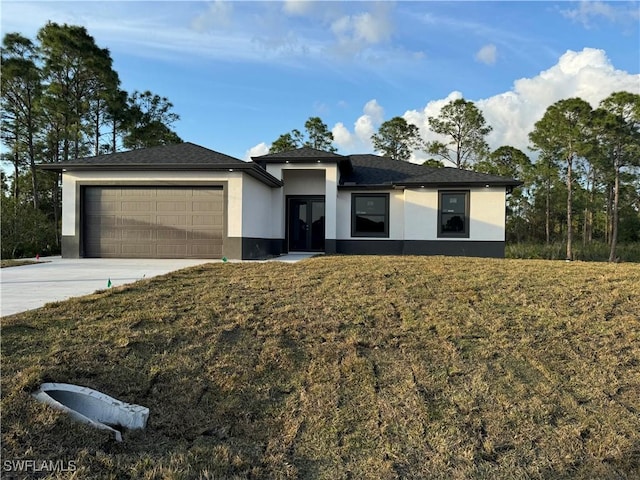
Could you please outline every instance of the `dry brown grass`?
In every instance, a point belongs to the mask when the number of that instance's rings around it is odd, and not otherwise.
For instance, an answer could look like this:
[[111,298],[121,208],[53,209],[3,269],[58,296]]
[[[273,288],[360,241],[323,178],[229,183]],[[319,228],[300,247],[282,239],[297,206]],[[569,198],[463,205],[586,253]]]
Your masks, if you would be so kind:
[[[75,459],[79,469],[72,478],[326,478],[442,478],[451,479],[572,478],[640,478],[640,267],[636,265],[430,257],[325,257],[294,264],[208,264],[2,319],[2,459]],[[115,444],[105,432],[91,430],[32,400],[29,394],[41,381],[75,382],[152,409],[147,430],[125,432],[123,444]]]

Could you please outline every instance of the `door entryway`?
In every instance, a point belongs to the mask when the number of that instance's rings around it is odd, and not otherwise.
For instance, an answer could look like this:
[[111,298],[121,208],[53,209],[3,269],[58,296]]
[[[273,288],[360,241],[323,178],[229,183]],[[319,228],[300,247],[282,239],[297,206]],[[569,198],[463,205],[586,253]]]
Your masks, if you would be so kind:
[[287,200],[288,219],[287,226],[288,251],[324,251],[325,247],[325,197],[299,196],[290,196]]

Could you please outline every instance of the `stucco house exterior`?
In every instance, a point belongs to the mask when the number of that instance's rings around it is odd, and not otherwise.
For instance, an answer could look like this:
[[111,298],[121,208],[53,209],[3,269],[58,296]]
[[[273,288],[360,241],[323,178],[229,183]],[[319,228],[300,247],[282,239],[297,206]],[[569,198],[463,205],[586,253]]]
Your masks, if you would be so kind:
[[341,155],[307,148],[255,157],[249,163],[191,143],[184,143],[78,159],[41,168],[62,171],[62,257],[200,258],[258,259],[297,251],[349,254],[504,256],[506,196],[519,182],[515,179],[450,168],[433,168],[373,155]]

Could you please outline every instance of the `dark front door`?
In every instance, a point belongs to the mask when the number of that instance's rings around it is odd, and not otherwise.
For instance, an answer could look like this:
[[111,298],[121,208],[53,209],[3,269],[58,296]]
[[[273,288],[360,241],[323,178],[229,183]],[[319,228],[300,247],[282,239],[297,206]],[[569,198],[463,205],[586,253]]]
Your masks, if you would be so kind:
[[325,245],[325,202],[323,197],[288,197],[288,251],[324,251]]

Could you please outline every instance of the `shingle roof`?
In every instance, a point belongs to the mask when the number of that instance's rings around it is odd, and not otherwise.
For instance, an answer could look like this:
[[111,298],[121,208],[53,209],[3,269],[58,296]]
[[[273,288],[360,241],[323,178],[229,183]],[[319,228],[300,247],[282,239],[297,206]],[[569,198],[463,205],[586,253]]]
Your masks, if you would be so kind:
[[242,164],[247,164],[237,158],[188,142],[173,144],[101,155],[60,162],[61,166],[99,165],[103,166],[110,165],[156,165],[160,164],[167,165],[209,165],[222,164],[226,165],[235,163]]
[[267,185],[274,187],[282,186],[282,182],[254,163],[243,161],[234,157],[211,150],[189,142],[160,146],[83,158],[56,163],[40,164],[39,167],[45,170],[167,170],[175,171],[184,170],[211,170],[215,171],[234,170],[243,171]]
[[338,161],[347,159],[347,157],[334,153],[316,149],[309,147],[303,147],[298,149],[270,154],[254,157],[251,158],[257,162],[267,161],[268,162],[275,162],[291,160],[309,161],[310,160],[333,160]]
[[441,168],[429,167],[370,154],[349,156],[354,170],[350,175],[343,175],[340,183],[344,186],[389,186],[422,185],[426,186],[445,185],[487,185],[516,186],[522,183],[511,178],[486,174],[472,171],[446,167]]

